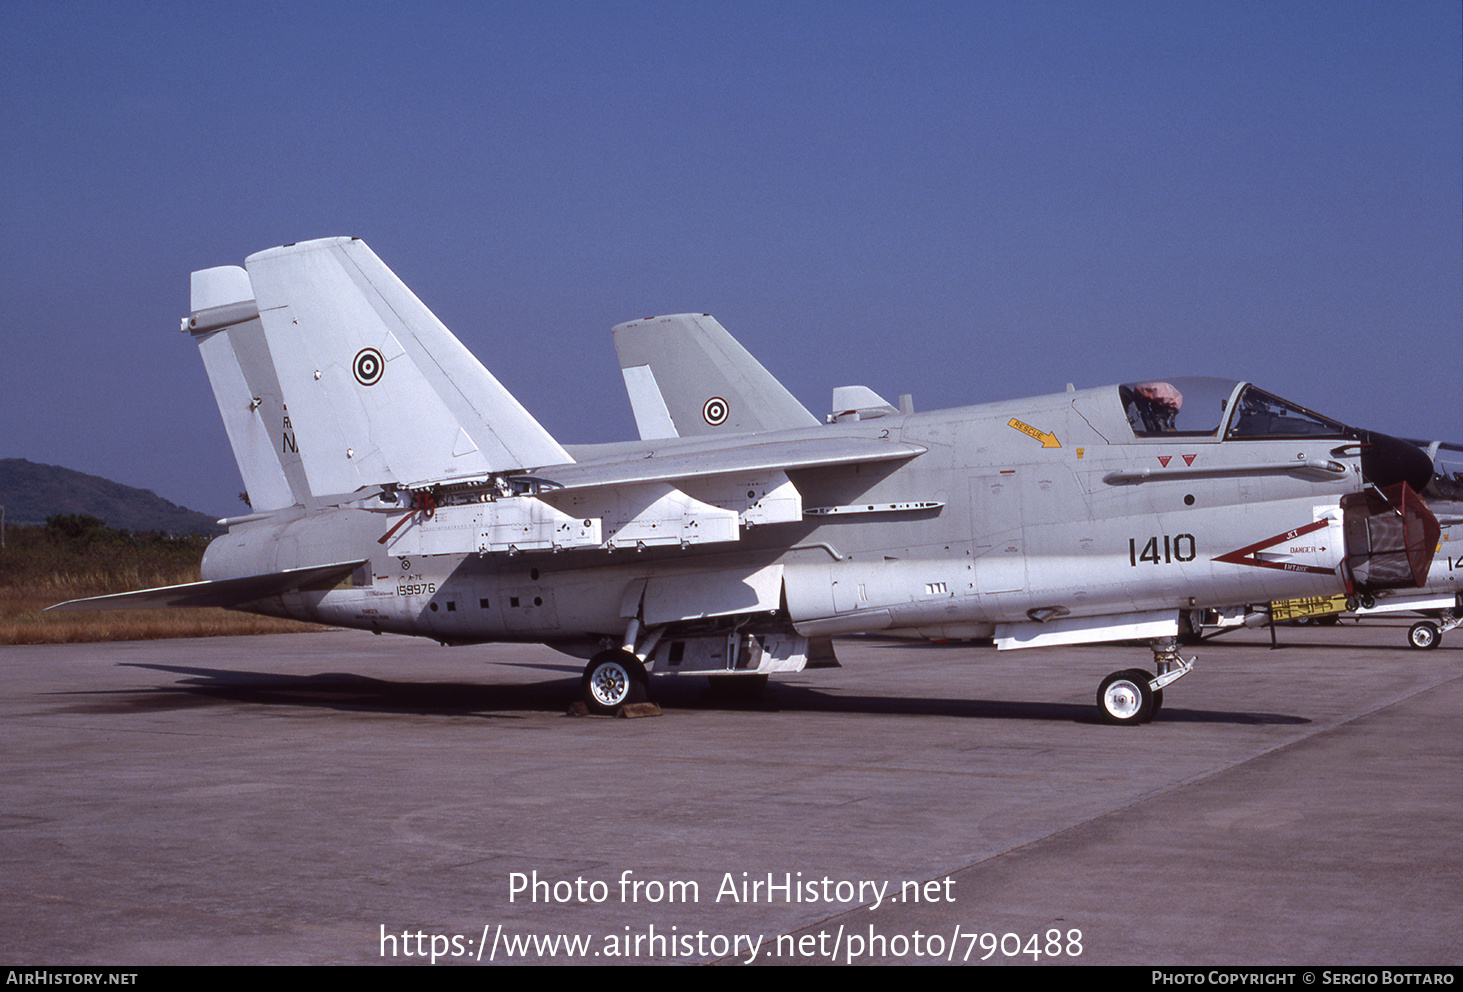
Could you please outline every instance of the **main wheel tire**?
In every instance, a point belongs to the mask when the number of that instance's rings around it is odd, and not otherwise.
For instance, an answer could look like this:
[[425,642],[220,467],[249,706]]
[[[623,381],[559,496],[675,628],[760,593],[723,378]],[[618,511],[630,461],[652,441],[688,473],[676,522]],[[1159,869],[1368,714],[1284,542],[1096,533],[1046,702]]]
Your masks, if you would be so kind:
[[1110,674],[1100,684],[1096,698],[1100,713],[1105,722],[1123,725],[1137,725],[1151,719],[1155,706],[1155,696],[1148,673],[1140,669],[1129,669]]
[[586,666],[581,682],[581,691],[584,701],[592,712],[609,715],[625,704],[644,702],[648,696],[648,676],[643,666],[637,658],[623,650],[608,650],[595,655]]
[[1408,639],[1410,646],[1416,649],[1428,650],[1436,648],[1440,644],[1441,636],[1438,626],[1429,621],[1422,621],[1413,625],[1408,632]]

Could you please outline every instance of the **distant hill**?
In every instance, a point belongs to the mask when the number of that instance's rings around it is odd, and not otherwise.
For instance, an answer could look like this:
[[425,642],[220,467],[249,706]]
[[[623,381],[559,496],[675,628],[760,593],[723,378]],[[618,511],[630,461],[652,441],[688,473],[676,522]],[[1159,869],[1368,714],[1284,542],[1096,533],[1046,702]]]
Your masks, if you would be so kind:
[[85,514],[99,518],[109,527],[139,532],[158,531],[171,534],[219,534],[223,532],[213,517],[178,506],[147,490],[130,487],[99,477],[56,466],[33,463],[23,459],[0,459],[0,506],[5,506],[5,522],[15,524],[43,524],[49,516],[60,514]]

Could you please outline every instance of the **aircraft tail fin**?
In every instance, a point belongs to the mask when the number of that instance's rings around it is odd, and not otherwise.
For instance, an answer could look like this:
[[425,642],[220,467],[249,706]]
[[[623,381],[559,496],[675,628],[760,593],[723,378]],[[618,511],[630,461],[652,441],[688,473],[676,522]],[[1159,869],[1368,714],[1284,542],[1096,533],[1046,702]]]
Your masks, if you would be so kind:
[[565,450],[362,241],[346,237],[292,244],[251,255],[244,265],[262,330],[263,360],[277,378],[280,400],[278,424],[265,423],[272,445],[298,457],[300,483],[313,498],[342,495],[380,484],[412,485],[573,462]]
[[677,314],[622,323],[613,329],[616,348],[641,439],[753,433],[818,426],[819,422],[799,401],[709,314]]
[[262,512],[304,503],[309,495],[260,320],[248,275],[241,266],[224,266],[191,273],[191,315],[183,321],[183,330],[192,334],[198,345],[244,483],[250,508]]

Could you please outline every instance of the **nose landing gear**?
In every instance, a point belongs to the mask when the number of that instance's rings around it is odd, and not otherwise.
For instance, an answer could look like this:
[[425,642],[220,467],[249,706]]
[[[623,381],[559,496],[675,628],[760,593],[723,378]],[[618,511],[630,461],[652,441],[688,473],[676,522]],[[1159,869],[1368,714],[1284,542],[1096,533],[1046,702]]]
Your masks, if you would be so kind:
[[1408,632],[1408,643],[1415,649],[1429,650],[1438,647],[1441,642],[1442,634],[1463,625],[1463,611],[1455,609],[1442,610],[1437,616],[1438,620],[1424,620],[1413,625]]
[[1142,669],[1128,669],[1112,673],[1103,680],[1098,689],[1096,699],[1100,714],[1105,722],[1122,725],[1136,725],[1149,722],[1162,706],[1164,688],[1192,670],[1195,659],[1184,660],[1178,655],[1178,638],[1169,637],[1151,640],[1157,674],[1152,676]]

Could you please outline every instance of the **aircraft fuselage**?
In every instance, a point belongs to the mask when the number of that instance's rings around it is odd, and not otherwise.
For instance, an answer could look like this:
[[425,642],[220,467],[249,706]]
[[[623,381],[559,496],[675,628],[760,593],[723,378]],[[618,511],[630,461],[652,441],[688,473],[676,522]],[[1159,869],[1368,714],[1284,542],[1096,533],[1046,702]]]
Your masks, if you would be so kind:
[[615,345],[641,441],[564,448],[362,241],[331,237],[283,246],[192,275],[192,311],[181,326],[197,342],[255,513],[234,520],[205,556],[203,582],[59,604],[68,609],[213,605],[456,643],[539,641],[590,657],[581,684],[586,705],[604,712],[645,699],[648,672],[757,676],[834,663],[832,636],[877,631],[939,639],[993,637],[1000,649],[1129,639],[1149,642],[1157,674],[1127,668],[1103,679],[1096,698],[1105,720],[1140,725],[1161,708],[1164,689],[1193,668],[1176,650],[1182,620],[1205,608],[1425,585],[1438,523],[1417,492],[1432,483],[1434,460],[1413,444],[1350,428],[1241,381],[1195,377],[1145,381],[917,415],[910,400],[895,407],[862,385],[835,388],[829,423],[822,424],[708,314],[665,315],[616,326]]
[[[618,637],[626,624],[626,592],[639,580],[664,590],[702,586],[706,573],[742,575],[780,566],[784,595],[746,597],[750,610],[686,593],[667,616],[673,624],[738,613],[814,635],[892,629],[934,638],[990,636],[998,625],[1038,625],[1069,617],[1138,613],[1341,592],[1346,545],[1339,500],[1363,488],[1357,449],[1335,438],[1134,438],[1115,386],[961,409],[834,424],[776,436],[790,442],[847,438],[904,443],[924,451],[912,459],[786,470],[803,510],[796,520],[738,526],[732,540],[522,549],[484,542],[503,506],[533,500],[602,519],[627,487],[612,486],[490,498],[479,491],[421,512],[375,498],[310,512],[302,508],[236,524],[208,550],[205,578],[220,579],[348,560],[370,548],[368,564],[333,589],[297,591],[253,608],[312,621],[463,642],[510,640],[586,642]],[[620,461],[629,449],[645,459],[700,456],[713,465],[724,445],[700,440],[669,439],[607,448]],[[692,498],[766,484],[768,472],[706,474],[677,483]],[[575,472],[592,469],[597,449],[575,449]],[[552,482],[554,466],[531,472]]]

